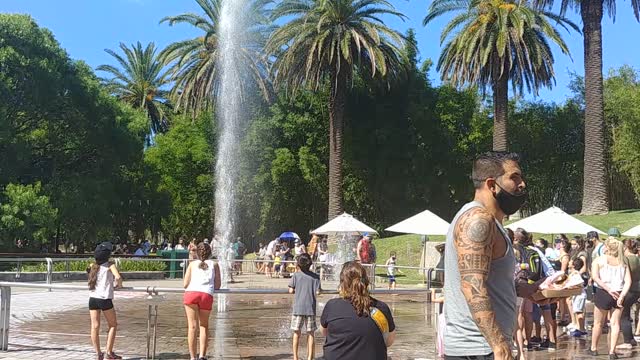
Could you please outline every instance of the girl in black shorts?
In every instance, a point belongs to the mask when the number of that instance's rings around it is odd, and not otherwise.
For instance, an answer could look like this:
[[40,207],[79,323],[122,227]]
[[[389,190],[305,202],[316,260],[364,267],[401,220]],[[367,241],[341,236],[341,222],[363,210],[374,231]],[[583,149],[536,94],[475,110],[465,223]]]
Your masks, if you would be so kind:
[[613,237],[609,237],[604,243],[605,249],[605,256],[600,256],[592,263],[592,274],[593,280],[598,288],[594,297],[594,322],[591,347],[588,353],[593,356],[597,356],[597,346],[602,330],[602,325],[610,311],[611,312],[610,321],[611,329],[609,349],[609,359],[616,359],[618,358],[615,352],[617,341],[620,331],[620,321],[624,299],[628,293],[631,285],[631,275],[626,262],[623,244]]
[[[96,351],[98,360],[110,359],[122,359],[122,357],[113,352],[114,343],[116,335],[116,315],[112,301],[114,293],[114,282],[116,288],[122,287],[122,279],[115,265],[109,261],[112,249],[112,244],[108,242],[104,242],[97,246],[95,252],[95,262],[88,268],[88,284],[90,292],[89,302],[89,306],[91,322],[91,335],[92,343]],[[100,313],[103,312],[109,328],[107,340],[106,352],[102,354],[100,343],[99,333],[100,331]]]

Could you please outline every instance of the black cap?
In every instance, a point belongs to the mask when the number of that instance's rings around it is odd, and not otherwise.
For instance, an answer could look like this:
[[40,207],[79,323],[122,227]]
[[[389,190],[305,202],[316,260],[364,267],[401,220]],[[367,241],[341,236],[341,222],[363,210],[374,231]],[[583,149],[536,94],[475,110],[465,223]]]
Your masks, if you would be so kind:
[[111,242],[104,242],[96,246],[94,257],[95,256],[95,260],[102,261],[107,261],[109,258],[113,249],[113,246]]
[[598,232],[594,231],[591,231],[587,233],[587,239],[599,239],[599,235]]

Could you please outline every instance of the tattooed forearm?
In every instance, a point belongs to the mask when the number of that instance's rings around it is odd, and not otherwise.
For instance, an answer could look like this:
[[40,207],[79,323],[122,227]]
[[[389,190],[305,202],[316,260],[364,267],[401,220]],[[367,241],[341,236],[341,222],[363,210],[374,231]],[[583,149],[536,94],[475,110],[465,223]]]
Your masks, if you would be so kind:
[[479,273],[488,274],[488,271],[482,269],[488,269],[491,261],[491,256],[485,254],[467,253],[464,254],[458,254],[458,260],[459,270],[461,275],[470,274],[475,274]]
[[461,289],[468,305],[470,312],[480,331],[493,349],[509,349],[509,343],[504,337],[497,323],[486,284],[492,259],[493,245],[493,239],[496,234],[495,219],[483,209],[476,209],[468,212],[461,217],[456,228],[454,244],[458,254],[458,267],[461,278]]

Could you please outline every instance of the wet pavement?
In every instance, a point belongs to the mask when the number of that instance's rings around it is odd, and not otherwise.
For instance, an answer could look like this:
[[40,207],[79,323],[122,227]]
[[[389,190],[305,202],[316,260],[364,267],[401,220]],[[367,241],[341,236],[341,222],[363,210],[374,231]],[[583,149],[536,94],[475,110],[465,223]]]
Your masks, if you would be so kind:
[[[0,359],[95,359],[88,336],[89,319],[86,307],[87,293],[82,291],[49,292],[40,290],[16,290],[12,298],[12,313],[10,339],[10,352],[0,352]],[[290,320],[292,296],[284,295],[217,295],[210,321],[211,333],[209,359],[260,359],[264,360],[291,359]],[[378,296],[390,306],[397,325],[397,341],[388,351],[392,360],[408,359],[435,359],[435,332],[434,305],[427,303],[422,295]],[[125,292],[118,292],[114,301],[117,310],[119,327],[115,350],[128,359],[145,359],[148,304],[146,294]],[[186,341],[186,321],[179,294],[168,294],[159,305],[157,359],[188,359]],[[586,353],[590,339],[576,340],[565,335],[561,337],[556,352],[534,351],[528,353],[528,359],[592,359]],[[620,352],[620,358],[640,358],[640,351]],[[317,332],[316,353],[321,359],[323,339]],[[326,301],[332,296],[321,296],[318,301],[318,317]],[[599,351],[606,358],[606,336],[602,336]],[[160,281],[157,286],[180,286],[178,281]],[[301,346],[301,356],[306,355],[306,348]],[[103,334],[107,330],[103,324]]]

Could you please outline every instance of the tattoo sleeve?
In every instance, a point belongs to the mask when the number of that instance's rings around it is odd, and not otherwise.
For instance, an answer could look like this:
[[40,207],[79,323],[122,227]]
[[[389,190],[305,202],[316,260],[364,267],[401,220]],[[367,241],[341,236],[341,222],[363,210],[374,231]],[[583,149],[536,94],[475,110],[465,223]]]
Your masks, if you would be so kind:
[[455,239],[454,243],[458,254],[458,267],[460,272],[462,292],[467,302],[472,316],[480,331],[493,349],[500,347],[509,347],[508,342],[504,337],[497,323],[488,292],[486,284],[492,258],[493,239],[496,234],[496,228],[493,217],[483,209],[474,209],[461,216],[455,231]]

